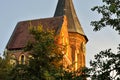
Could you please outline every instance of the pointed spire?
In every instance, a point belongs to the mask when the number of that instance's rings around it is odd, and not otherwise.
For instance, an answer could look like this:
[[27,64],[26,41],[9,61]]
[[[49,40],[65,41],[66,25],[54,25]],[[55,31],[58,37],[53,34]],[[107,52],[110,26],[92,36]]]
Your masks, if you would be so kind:
[[80,34],[85,36],[84,32],[77,17],[73,4],[72,0],[58,0],[58,2],[57,7],[55,12],[54,17],[66,15],[68,20],[68,31],[71,32],[76,32]]

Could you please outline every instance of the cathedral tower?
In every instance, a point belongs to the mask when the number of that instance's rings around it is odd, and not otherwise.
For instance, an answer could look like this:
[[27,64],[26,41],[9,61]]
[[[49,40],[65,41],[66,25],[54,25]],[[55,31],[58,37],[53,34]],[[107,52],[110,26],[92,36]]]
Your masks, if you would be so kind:
[[86,52],[85,48],[85,44],[86,44],[88,40],[86,36],[87,35],[85,35],[80,23],[76,14],[72,0],[58,0],[58,2],[57,7],[55,12],[54,17],[63,16],[64,14],[67,18],[68,26],[67,24],[68,30],[69,39],[70,47],[70,51],[69,56],[68,54],[70,61],[71,59],[72,64],[76,64],[74,66],[74,68],[76,71],[77,69],[85,66],[85,55],[86,57],[85,50]]

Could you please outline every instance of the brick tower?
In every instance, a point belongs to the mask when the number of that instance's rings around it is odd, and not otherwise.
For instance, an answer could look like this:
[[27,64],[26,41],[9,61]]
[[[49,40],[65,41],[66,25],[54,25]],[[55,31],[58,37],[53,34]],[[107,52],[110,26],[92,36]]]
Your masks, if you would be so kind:
[[74,63],[74,69],[77,70],[77,69],[85,66],[85,56],[86,56],[85,52],[86,52],[85,48],[86,48],[85,46],[88,40],[85,34],[84,33],[84,32],[78,19],[74,8],[72,0],[58,0],[58,2],[57,7],[55,12],[54,17],[63,16],[64,14],[67,18],[68,25],[67,26],[68,28],[69,42],[70,47],[68,55],[69,58],[72,63],[73,65]]

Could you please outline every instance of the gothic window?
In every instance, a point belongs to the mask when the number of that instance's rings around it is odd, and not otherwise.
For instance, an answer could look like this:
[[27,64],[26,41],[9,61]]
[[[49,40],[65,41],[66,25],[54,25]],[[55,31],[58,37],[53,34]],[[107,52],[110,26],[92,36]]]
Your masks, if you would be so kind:
[[82,63],[82,60],[80,52],[78,55],[77,53],[77,60],[78,68],[80,68]]
[[85,42],[82,42],[81,47],[82,52],[85,52],[86,51]]
[[21,57],[21,64],[24,64],[25,62],[25,58],[23,54]]
[[75,61],[75,46],[71,46],[71,53],[72,63],[76,62]]
[[85,55],[83,55],[83,67],[85,67]]

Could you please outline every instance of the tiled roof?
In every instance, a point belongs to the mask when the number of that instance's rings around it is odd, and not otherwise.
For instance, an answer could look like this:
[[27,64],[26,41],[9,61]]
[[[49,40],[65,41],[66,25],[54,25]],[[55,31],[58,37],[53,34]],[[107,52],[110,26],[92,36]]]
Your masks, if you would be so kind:
[[63,16],[60,17],[48,18],[41,19],[31,20],[26,21],[22,21],[17,24],[13,33],[6,47],[8,50],[20,49],[24,48],[26,44],[32,37],[29,33],[29,30],[28,29],[30,25],[34,26],[32,27],[42,25],[44,30],[45,29],[47,28],[50,29],[55,30],[55,32],[59,31],[60,27],[61,28],[63,21]]

